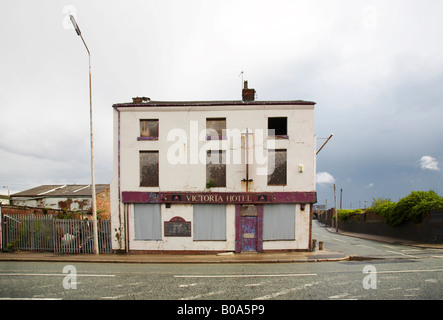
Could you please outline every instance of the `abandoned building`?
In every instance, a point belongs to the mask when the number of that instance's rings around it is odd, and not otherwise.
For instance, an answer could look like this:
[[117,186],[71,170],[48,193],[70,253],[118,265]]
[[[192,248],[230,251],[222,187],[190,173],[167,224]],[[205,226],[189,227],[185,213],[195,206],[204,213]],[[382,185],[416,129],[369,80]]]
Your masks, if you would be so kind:
[[[43,185],[10,195],[10,206],[15,206],[35,208],[41,208],[61,210],[81,212],[85,214],[91,214],[92,210],[92,190],[91,185]],[[96,199],[97,211],[103,219],[109,218],[110,212],[110,184],[96,184]]]
[[309,251],[311,246],[311,225],[312,205],[316,202],[315,179],[316,168],[314,122],[314,102],[298,100],[290,101],[255,101],[255,90],[248,88],[246,80],[240,101],[153,101],[148,98],[133,98],[133,102],[114,104],[114,147],[113,180],[111,184],[111,215],[113,250],[123,251],[208,253],[228,252]]

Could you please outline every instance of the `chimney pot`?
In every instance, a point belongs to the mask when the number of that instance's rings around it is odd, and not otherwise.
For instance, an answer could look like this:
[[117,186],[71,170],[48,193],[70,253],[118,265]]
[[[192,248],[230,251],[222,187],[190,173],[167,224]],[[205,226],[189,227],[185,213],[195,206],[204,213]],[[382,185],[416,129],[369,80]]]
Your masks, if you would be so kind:
[[149,102],[150,100],[150,98],[146,97],[133,97],[135,98],[131,98],[133,99],[133,103],[137,104],[140,103],[145,102]]
[[248,81],[244,81],[244,87],[242,91],[242,97],[243,101],[254,101],[255,99],[255,89],[249,89],[248,86]]

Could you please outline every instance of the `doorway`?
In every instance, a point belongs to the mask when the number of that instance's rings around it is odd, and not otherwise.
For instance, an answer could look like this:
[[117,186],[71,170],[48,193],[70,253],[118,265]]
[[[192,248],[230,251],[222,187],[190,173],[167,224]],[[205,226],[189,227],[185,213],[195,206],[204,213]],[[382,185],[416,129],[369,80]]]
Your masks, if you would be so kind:
[[263,205],[251,205],[236,205],[236,252],[262,252],[262,233],[263,211]]

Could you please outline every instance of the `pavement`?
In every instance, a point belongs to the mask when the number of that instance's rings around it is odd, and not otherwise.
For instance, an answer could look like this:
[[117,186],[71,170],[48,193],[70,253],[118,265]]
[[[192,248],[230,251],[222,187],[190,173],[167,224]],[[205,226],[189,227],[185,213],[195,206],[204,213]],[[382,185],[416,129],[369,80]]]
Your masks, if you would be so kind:
[[426,248],[443,249],[443,244],[438,244],[424,243],[415,241],[396,238],[369,234],[357,233],[343,231],[339,230],[337,233],[335,228],[328,227],[324,228],[329,232],[346,236],[354,237],[369,240],[387,243],[399,245],[403,245],[417,247]]
[[[350,259],[350,255],[344,253],[331,251],[326,249],[318,250],[318,243],[314,252],[290,252],[268,253],[237,253],[231,252],[215,254],[172,254],[130,253],[122,254],[116,253],[93,255],[95,254],[64,254],[25,252],[0,252],[0,261],[30,261],[63,262],[78,263],[82,262],[109,263],[197,263],[287,263],[314,262],[343,261]],[[393,238],[364,234],[345,232],[339,230],[338,234],[349,236],[390,243],[422,247],[435,248],[443,249],[443,244],[427,244]],[[336,233],[336,230],[332,228],[326,228],[326,230],[332,233]]]
[[75,262],[118,263],[286,263],[309,262],[318,262],[348,260],[349,256],[343,253],[326,250],[320,250],[313,252],[295,252],[273,253],[234,253],[204,254],[156,254],[146,253],[142,254],[136,253],[119,254],[117,253],[93,255],[95,254],[74,254],[70,255],[66,254],[63,255],[51,253],[17,252],[8,253],[0,252],[0,261],[30,261]]

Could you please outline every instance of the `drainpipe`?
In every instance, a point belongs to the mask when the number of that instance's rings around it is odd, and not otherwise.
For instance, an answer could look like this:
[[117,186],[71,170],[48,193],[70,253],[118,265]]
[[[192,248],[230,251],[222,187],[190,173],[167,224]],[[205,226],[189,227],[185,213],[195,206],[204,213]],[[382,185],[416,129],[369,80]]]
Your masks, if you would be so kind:
[[249,178],[249,130],[247,127],[246,132],[247,130],[246,135],[246,192],[248,192]]
[[245,139],[245,144],[246,162],[246,178],[241,181],[247,182],[246,183],[246,192],[249,192],[249,182],[252,182],[252,179],[249,179],[249,130],[250,129],[246,128]]
[[117,157],[118,167],[118,210],[120,226],[120,235],[123,231],[125,239],[124,237],[124,241],[121,235],[119,240],[120,244],[121,249],[124,243],[125,251],[125,252],[129,252],[126,244],[128,235],[127,234],[127,228],[126,223],[127,225],[126,211],[128,210],[124,210],[124,215],[123,220],[122,222],[121,213],[121,177],[120,154],[120,123],[121,125],[120,111],[117,106],[114,105],[113,108],[117,111],[118,117],[118,135],[117,139],[118,143],[117,147],[118,153]]

